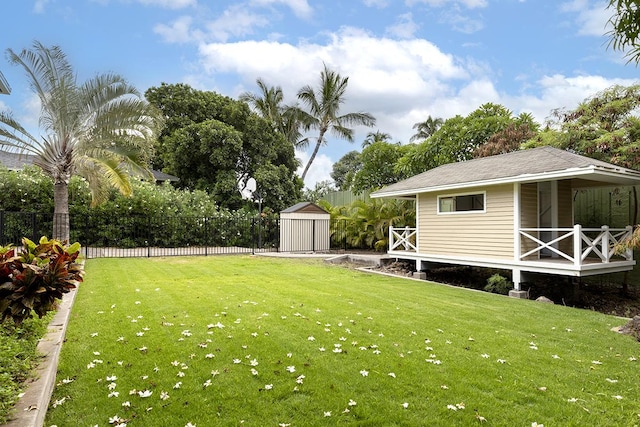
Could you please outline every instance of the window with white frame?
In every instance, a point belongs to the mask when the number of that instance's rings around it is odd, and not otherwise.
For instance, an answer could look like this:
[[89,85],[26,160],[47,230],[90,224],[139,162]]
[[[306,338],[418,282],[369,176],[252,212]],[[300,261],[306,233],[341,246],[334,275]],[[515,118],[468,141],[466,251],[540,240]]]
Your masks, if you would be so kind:
[[438,213],[474,212],[485,212],[485,192],[481,193],[441,196],[438,197]]

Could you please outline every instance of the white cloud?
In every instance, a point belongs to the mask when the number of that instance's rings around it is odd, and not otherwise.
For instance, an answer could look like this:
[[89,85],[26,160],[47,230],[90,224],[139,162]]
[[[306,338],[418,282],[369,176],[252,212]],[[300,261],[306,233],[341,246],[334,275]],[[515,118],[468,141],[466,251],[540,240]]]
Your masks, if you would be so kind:
[[144,5],[155,6],[171,9],[180,9],[192,6],[196,6],[198,0],[136,0],[140,3]]
[[244,5],[239,4],[230,7],[224,11],[218,19],[210,22],[206,25],[208,35],[213,40],[225,42],[232,37],[239,37],[252,34],[256,28],[268,26],[270,22],[266,17],[252,12]]
[[[305,178],[305,188],[315,189],[316,183],[327,180],[332,181],[330,174],[332,170],[332,165],[340,158],[332,159],[321,152],[319,153],[310,167],[306,177]],[[296,152],[297,158],[301,161],[301,165],[297,171],[298,176],[301,176],[310,156],[308,152]]]
[[578,27],[577,35],[590,36],[595,36],[599,37],[604,35],[607,31],[606,24],[613,13],[607,9],[607,2],[598,1],[592,5],[588,0],[574,0],[561,4],[560,10],[567,13],[576,13],[576,23]]
[[368,7],[376,7],[381,9],[386,7],[389,5],[389,1],[385,0],[363,0],[363,4]]
[[45,12],[45,6],[51,1],[49,0],[36,0],[33,9],[34,13],[40,14]]
[[295,15],[301,18],[311,18],[313,10],[306,0],[251,0],[251,4],[263,6],[268,6],[276,4],[282,4],[288,7],[292,10]]
[[441,7],[447,5],[462,5],[470,9],[478,8],[482,8],[486,7],[488,3],[487,0],[405,0],[405,3],[409,6],[414,6],[412,5],[423,3],[433,7]]
[[412,38],[419,29],[419,27],[413,20],[412,14],[410,13],[403,14],[398,17],[395,24],[386,28],[386,32],[392,36],[399,38],[406,39]]
[[182,16],[173,21],[170,25],[159,24],[154,27],[154,32],[160,35],[166,42],[173,43],[187,43],[192,41],[195,37],[191,30],[192,18],[189,16]]

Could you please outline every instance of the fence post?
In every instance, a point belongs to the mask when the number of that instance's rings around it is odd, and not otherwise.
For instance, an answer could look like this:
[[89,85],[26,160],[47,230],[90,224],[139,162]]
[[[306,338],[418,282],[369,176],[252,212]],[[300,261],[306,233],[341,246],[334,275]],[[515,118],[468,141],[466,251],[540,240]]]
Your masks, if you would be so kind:
[[250,226],[251,231],[252,251],[252,255],[255,255],[255,245],[256,241],[255,230],[255,218],[252,218],[251,221],[251,228]]

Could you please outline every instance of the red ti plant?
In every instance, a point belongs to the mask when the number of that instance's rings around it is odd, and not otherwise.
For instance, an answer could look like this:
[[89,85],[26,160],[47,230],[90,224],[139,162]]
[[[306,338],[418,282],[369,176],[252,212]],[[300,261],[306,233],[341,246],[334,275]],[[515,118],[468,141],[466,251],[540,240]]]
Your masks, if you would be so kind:
[[0,247],[0,324],[10,318],[18,325],[34,312],[40,317],[55,309],[58,301],[64,294],[75,288],[82,280],[84,273],[83,265],[76,261],[80,253],[80,244],[76,242],[66,248],[60,241],[42,237],[37,245],[27,238],[22,238],[22,246],[17,248],[12,245]]

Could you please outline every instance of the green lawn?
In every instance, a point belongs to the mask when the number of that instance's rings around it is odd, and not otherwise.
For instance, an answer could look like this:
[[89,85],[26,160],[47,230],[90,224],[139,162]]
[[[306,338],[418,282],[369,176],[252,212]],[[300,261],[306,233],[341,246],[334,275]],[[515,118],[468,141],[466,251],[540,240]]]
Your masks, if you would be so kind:
[[312,261],[243,256],[221,256],[197,258],[87,260],[85,281],[79,289],[59,364],[58,381],[47,418],[46,426],[254,426],[326,426],[343,425],[374,426],[443,426],[462,425],[531,426],[533,422],[547,426],[631,426],[640,424],[640,342],[609,330],[626,321],[602,314],[405,279],[369,274]]

